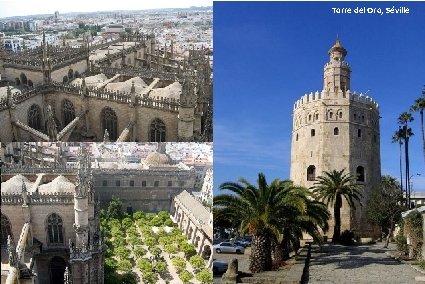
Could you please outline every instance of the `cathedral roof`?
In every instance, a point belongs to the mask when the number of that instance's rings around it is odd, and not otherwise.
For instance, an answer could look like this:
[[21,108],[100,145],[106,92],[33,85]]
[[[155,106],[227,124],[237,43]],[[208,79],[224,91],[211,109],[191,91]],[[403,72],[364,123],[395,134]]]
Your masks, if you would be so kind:
[[182,91],[182,86],[179,82],[175,82],[163,88],[155,88],[150,92],[149,96],[156,99],[157,97],[162,98],[179,99]]
[[42,193],[64,192],[69,192],[74,193],[75,191],[75,185],[71,182],[65,177],[61,175],[60,175],[50,182],[39,186],[39,192]]
[[148,154],[148,155],[144,160],[143,162],[148,166],[154,167],[169,166],[172,164],[172,161],[168,154],[156,152],[155,152]]
[[134,85],[136,94],[140,94],[148,85],[146,83],[142,78],[138,77],[134,77],[124,82],[108,83],[105,88],[110,90],[113,91],[118,91],[130,93],[131,91],[132,85],[134,81]]
[[21,193],[22,191],[22,185],[24,181],[25,183],[27,190],[29,190],[32,188],[33,183],[31,182],[25,177],[19,174],[18,174],[6,181],[1,183],[1,193]]

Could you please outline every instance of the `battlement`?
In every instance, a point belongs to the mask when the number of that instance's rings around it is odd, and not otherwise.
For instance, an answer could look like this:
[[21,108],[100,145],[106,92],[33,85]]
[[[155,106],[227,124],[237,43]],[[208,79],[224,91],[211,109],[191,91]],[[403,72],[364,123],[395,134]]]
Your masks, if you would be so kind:
[[[74,193],[66,192],[67,193],[62,192],[44,193],[34,192],[28,194],[27,204],[31,205],[40,204],[74,204]],[[4,206],[4,204],[24,204],[24,199],[21,193],[1,193],[1,202]]]
[[[343,61],[341,63],[341,67],[349,68],[350,69],[351,67],[347,62]],[[333,65],[333,62],[327,62],[326,64],[325,62],[324,68],[329,67],[327,66]]]
[[333,100],[331,99],[340,100],[344,100],[348,103],[355,102],[361,103],[369,106],[375,109],[375,110],[379,110],[379,104],[370,97],[366,95],[366,96],[362,93],[358,94],[355,92],[348,91],[344,92],[343,93],[340,89],[338,93],[332,92],[328,92],[324,90],[320,92],[316,91],[315,93],[311,92],[310,94],[306,94],[296,101],[293,108],[294,111],[302,107],[307,107],[311,103],[322,101],[324,104],[326,100]]

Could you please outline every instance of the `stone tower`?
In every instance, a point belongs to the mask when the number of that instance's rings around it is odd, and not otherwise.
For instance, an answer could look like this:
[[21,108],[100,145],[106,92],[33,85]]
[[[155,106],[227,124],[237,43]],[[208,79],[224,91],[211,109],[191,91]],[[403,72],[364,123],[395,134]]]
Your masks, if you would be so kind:
[[[324,65],[323,91],[304,95],[294,103],[290,178],[296,184],[310,188],[314,183],[317,176],[323,175],[325,171],[342,170],[358,176],[358,182],[364,185],[362,204],[365,204],[371,189],[380,182],[380,147],[379,114],[378,104],[368,96],[351,92],[350,75],[350,66],[345,62],[346,50],[338,39],[328,52],[330,57],[329,62]],[[356,210],[350,209],[344,200],[341,210],[342,231],[349,229],[364,235],[369,235],[373,233],[373,229],[366,224],[365,208],[358,206]],[[333,216],[329,223],[331,229],[334,225]],[[329,207],[331,214],[333,214],[333,209]]]

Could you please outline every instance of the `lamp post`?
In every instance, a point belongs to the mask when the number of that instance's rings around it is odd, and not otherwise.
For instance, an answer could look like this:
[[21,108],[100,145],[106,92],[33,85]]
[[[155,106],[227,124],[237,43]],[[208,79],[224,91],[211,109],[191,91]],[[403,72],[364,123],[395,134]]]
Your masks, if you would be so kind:
[[422,175],[419,173],[417,173],[412,175],[409,178],[409,183],[410,181],[409,188],[410,188],[408,198],[408,209],[411,209],[411,193],[413,190],[413,180],[412,182],[413,177],[420,176]]

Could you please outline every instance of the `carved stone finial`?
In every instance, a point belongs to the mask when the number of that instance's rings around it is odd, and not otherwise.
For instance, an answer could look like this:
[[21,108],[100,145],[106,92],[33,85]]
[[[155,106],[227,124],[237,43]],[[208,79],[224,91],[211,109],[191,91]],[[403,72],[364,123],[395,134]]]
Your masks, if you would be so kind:
[[11,237],[11,235],[8,235],[7,244],[7,251],[9,259],[9,266],[14,267],[18,267],[18,260],[16,251],[15,246]]
[[135,93],[135,88],[134,81],[132,81],[131,93]]

